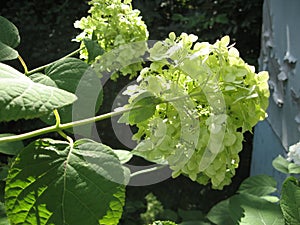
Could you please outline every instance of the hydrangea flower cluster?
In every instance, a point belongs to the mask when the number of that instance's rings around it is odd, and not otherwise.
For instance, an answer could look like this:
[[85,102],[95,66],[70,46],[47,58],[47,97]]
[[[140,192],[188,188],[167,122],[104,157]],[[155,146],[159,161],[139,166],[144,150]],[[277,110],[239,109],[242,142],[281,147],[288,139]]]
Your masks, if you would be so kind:
[[290,161],[293,161],[295,164],[300,165],[300,142],[299,142],[295,144],[290,146],[289,148],[288,157],[287,159]]

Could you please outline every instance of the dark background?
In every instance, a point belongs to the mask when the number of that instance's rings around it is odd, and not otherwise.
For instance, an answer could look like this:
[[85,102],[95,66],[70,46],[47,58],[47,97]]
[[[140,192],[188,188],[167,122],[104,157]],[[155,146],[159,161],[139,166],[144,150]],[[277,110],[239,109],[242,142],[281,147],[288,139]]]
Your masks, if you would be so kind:
[[[174,31],[178,36],[182,32],[197,34],[199,41],[208,41],[212,43],[218,38],[228,34],[231,38],[231,42],[235,43],[245,61],[257,67],[257,59],[259,55],[262,12],[262,6],[263,0],[246,1],[242,0],[217,0],[213,1],[195,0],[133,0],[133,6],[141,11],[142,16],[148,27],[150,35],[150,40],[160,40],[166,38],[169,32]],[[30,0],[26,1],[20,0],[9,0],[0,2],[0,15],[6,17],[16,25],[20,31],[21,41],[18,51],[30,69],[43,65],[57,59],[78,48],[79,44],[71,41],[80,31],[73,27],[74,21],[86,16],[89,8],[87,1],[77,0]],[[162,204],[165,210],[152,213],[147,211],[149,217],[165,219],[181,220],[178,210],[200,210],[205,213],[217,202],[233,194],[242,180],[249,176],[249,169],[251,160],[252,142],[252,133],[245,134],[244,148],[241,154],[241,163],[232,184],[221,191],[212,190],[207,186],[202,186],[182,176],[176,179],[170,179],[158,184],[145,187],[127,187],[127,200],[124,215],[120,224],[127,225],[140,225],[145,223],[145,219],[139,215],[146,211],[147,203],[144,197],[151,192],[157,197],[158,201],[154,200],[154,204]],[[122,77],[116,82],[108,82],[104,88],[104,104],[100,112],[108,112],[111,108],[110,104],[119,91],[128,81],[127,77]],[[39,120],[21,121],[0,124],[0,132],[20,133],[44,126]],[[114,135],[109,121],[104,121],[97,125],[101,138],[104,143],[116,148],[123,148]],[[22,71],[20,64],[16,61],[8,62]],[[3,155],[2,160],[6,161]]]

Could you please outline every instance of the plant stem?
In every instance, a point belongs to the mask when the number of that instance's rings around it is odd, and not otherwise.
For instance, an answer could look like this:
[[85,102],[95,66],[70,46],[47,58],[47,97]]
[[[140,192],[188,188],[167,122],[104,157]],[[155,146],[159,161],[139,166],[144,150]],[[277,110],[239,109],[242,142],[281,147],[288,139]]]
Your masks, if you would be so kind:
[[[22,134],[5,137],[1,137],[0,139],[0,143],[18,141],[30,138],[48,133],[56,132],[64,130],[71,128],[88,124],[104,120],[113,117],[121,115],[132,110],[135,110],[143,108],[143,106],[135,106],[135,107],[124,109],[117,111],[111,112],[94,117],[89,118],[76,121],[63,124],[60,124],[60,119],[57,118],[56,124],[48,127],[43,128],[29,132]],[[186,98],[200,94],[202,93],[200,92],[196,92],[190,95],[188,95],[180,96],[172,98],[171,99],[162,101],[157,104],[158,105],[162,103],[167,103],[180,100]]]
[[148,169],[141,170],[133,173],[131,173],[130,178],[132,178],[139,175],[147,173],[156,171],[162,169],[166,167],[166,165],[158,165],[160,166],[156,166]]
[[56,132],[67,129],[88,124],[106,119],[116,116],[122,115],[122,114],[132,110],[135,110],[143,107],[140,106],[139,106],[131,108],[125,109],[119,111],[111,112],[94,117],[81,120],[64,124],[60,124],[58,127],[57,124],[47,127],[36,130],[22,134],[5,137],[1,137],[0,139],[0,143],[18,141],[30,138],[48,133]]
[[[56,121],[56,122],[55,126],[59,129],[60,129],[61,121],[59,113],[57,109],[54,109],[53,111]],[[73,145],[73,139],[66,134],[61,130],[59,130],[57,131],[59,135],[60,135],[69,142],[72,147]]]
[[72,138],[65,134],[63,131],[59,130],[58,131],[57,130],[58,134],[68,141],[70,144],[70,146],[73,146],[73,142],[74,142]]
[[27,72],[27,73],[25,74],[30,75],[43,70],[47,67],[62,59],[64,59],[75,55],[81,51],[83,49],[81,48],[80,48],[76,50],[61,58],[52,62],[37,68]]
[[25,62],[19,54],[18,57],[18,58],[24,69],[24,74],[27,75],[28,75],[28,70],[27,66]]
[[60,116],[57,109],[54,109],[53,111],[56,121],[56,125],[55,123],[56,127],[58,127],[59,128],[61,124],[61,121]]
[[0,139],[0,143],[5,142],[11,142],[18,141],[30,138],[44,134],[54,132],[58,130],[56,126],[57,125],[52,125],[54,126],[48,126],[50,127],[43,128],[29,132],[22,134],[16,135],[5,137],[1,137]]

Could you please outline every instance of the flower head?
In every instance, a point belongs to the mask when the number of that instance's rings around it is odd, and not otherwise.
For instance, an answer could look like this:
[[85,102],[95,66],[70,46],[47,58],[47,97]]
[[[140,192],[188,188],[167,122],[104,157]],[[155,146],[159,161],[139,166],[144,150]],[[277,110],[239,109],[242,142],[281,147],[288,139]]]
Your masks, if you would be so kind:
[[290,161],[293,161],[295,164],[300,165],[300,142],[299,142],[295,144],[290,146],[289,148],[288,157],[287,159]]

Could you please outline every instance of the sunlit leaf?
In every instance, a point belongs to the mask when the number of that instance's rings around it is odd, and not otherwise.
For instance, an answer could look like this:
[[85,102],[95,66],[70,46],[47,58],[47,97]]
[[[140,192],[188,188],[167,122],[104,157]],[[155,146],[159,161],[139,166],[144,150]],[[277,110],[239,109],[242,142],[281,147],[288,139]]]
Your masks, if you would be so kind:
[[300,172],[300,165],[294,163],[290,163],[288,166],[288,170],[290,174],[299,174]]
[[20,38],[18,30],[15,25],[5,18],[1,16],[0,17],[0,61],[10,60],[15,59],[19,56],[18,52],[14,49],[18,46],[20,42]]
[[234,209],[239,207],[243,210],[243,214],[241,218],[240,217],[240,221],[239,225],[253,225],[251,224],[260,225],[264,225],[268,224],[277,225],[284,225],[284,221],[280,208],[278,204],[275,204],[263,199],[252,195],[244,194],[240,194],[242,195],[238,195],[231,199],[231,203],[234,208]]
[[288,160],[279,155],[279,156],[275,158],[272,162],[273,167],[277,170],[283,173],[287,174],[289,173],[288,166],[291,163]]
[[259,225],[265,225],[269,224],[276,225],[284,225],[284,221],[279,205],[271,202],[260,197],[249,194],[239,194],[231,197],[217,204],[209,211],[208,215],[208,219],[215,224],[222,225]]
[[130,160],[133,156],[133,155],[130,151],[124,150],[117,150],[113,149],[113,151],[118,157],[121,163],[124,164],[130,161]]
[[265,175],[257,175],[259,176],[254,176],[250,177],[243,181],[239,188],[238,193],[242,193],[254,195],[259,197],[268,195],[276,191],[277,190],[276,185],[277,185],[275,180],[273,177]]
[[[58,110],[61,118],[61,122],[65,123],[94,116],[99,109],[102,103],[103,97],[102,87],[100,79],[96,75],[94,70],[90,68],[88,64],[78,59],[74,58],[67,58],[58,61],[55,63],[47,67],[44,74],[35,74],[30,77],[36,82],[40,82],[43,84],[51,86],[55,86],[59,88],[75,94],[79,98],[76,102],[77,107],[74,108],[74,105],[70,105],[62,108]],[[47,123],[52,125],[55,121],[55,118],[53,114],[51,114],[46,117],[41,118]]]
[[300,186],[299,182],[296,178],[292,177],[288,177],[283,184],[282,189],[281,195],[280,206],[284,216],[285,221],[287,225],[291,225],[300,224]]
[[10,169],[6,184],[5,197],[5,203],[8,216],[12,224],[30,224],[34,225],[38,224],[43,225],[50,224],[71,225],[80,225],[84,224],[93,225],[116,225],[121,216],[125,198],[125,193],[124,186],[128,180],[124,177],[126,172],[120,163],[118,158],[108,146],[89,140],[80,140],[74,143],[73,147],[67,142],[48,139],[40,139],[27,146],[18,156]]
[[34,82],[27,77],[11,67],[7,65],[0,63],[0,121],[4,121],[17,120],[22,118],[27,119],[36,118],[46,114],[50,112],[55,109],[68,105],[74,102],[77,98],[75,95],[64,90],[57,88],[48,86]]

